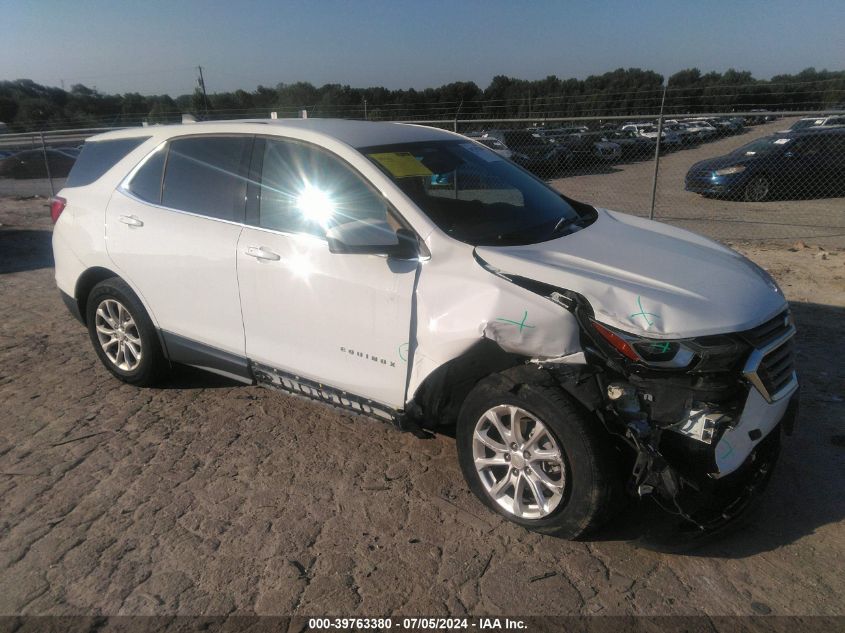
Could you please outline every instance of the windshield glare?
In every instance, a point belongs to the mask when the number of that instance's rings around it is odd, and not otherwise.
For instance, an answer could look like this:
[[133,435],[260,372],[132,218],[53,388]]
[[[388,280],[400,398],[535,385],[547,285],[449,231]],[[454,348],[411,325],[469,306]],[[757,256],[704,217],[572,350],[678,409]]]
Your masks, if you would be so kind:
[[448,140],[393,145],[361,149],[362,153],[402,189],[439,228],[455,239],[474,245],[516,245],[546,241],[566,234],[581,217],[561,195],[527,172],[490,150],[471,141]]

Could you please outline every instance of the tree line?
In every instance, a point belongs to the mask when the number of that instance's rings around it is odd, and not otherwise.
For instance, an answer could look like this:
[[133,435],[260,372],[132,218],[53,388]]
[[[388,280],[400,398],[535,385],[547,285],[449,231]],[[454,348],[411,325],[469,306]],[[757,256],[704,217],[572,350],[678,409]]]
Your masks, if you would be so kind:
[[[329,116],[372,119],[531,118],[655,114],[659,109],[664,90],[664,77],[652,70],[620,69],[582,79],[562,79],[553,75],[539,80],[526,80],[497,75],[484,90],[473,82],[454,82],[436,88],[391,90],[381,87],[353,88],[348,85],[328,84],[318,87],[306,82],[257,87],[254,91],[239,90],[203,95],[199,90],[173,98],[169,95],[105,94],[81,84],[72,85],[69,90],[41,85],[27,79],[0,82],[0,120],[9,132],[81,127],[137,125],[143,123],[178,122],[184,112],[207,119],[259,117],[266,118],[272,110],[280,117],[296,116],[303,108],[312,116]],[[749,71],[703,72],[694,67],[671,75],[666,85],[666,113],[759,110],[812,110],[839,107],[845,102],[845,71],[807,69],[796,74],[780,74],[768,80],[755,79]]]

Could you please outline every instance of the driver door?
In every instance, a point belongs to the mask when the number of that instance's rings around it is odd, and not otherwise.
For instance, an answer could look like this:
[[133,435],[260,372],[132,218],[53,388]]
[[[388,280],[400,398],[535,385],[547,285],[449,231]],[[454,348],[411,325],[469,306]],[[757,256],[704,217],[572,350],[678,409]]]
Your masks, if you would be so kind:
[[404,407],[407,370],[406,362],[417,261],[403,261],[377,255],[330,253],[326,237],[327,229],[350,221],[389,222],[395,228],[399,227],[386,200],[356,171],[338,156],[312,145],[289,139],[256,139],[252,170],[252,190],[248,196],[247,222],[236,248],[247,357],[256,364],[273,368],[399,409]]

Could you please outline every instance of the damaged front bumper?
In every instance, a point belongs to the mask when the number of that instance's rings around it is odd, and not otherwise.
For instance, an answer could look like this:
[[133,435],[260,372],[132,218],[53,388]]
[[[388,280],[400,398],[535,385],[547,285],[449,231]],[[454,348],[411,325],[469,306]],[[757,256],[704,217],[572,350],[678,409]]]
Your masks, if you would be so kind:
[[[650,496],[666,509],[684,518],[688,524],[702,531],[718,529],[740,516],[768,481],[778,455],[782,431],[791,435],[797,417],[799,386],[794,367],[793,340],[795,329],[788,314],[782,314],[753,330],[728,337],[751,345],[750,351],[739,351],[739,368],[725,372],[685,372],[660,374],[643,370],[640,366],[621,367],[617,375],[625,379],[607,383],[605,390],[611,413],[624,427],[623,437],[635,450],[635,461],[629,483],[629,492],[638,497]],[[726,339],[723,349],[730,350]]]
[[753,452],[756,446],[762,441],[780,424],[791,434],[796,417],[798,401],[798,381],[794,379],[790,387],[778,401],[768,402],[757,389],[750,389],[742,414],[737,424],[726,428],[715,446],[714,455],[716,470],[710,475],[714,478],[721,478],[734,472],[742,466]]
[[636,447],[637,455],[629,485],[631,492],[640,497],[651,496],[665,509],[680,516],[691,526],[703,532],[718,530],[740,517],[757,495],[765,488],[778,457],[782,431],[791,434],[797,417],[799,397],[798,380],[794,380],[778,401],[769,402],[754,387],[750,388],[741,413],[735,421],[729,414],[713,410],[693,410],[685,423],[656,432],[646,424],[629,423],[627,435]]

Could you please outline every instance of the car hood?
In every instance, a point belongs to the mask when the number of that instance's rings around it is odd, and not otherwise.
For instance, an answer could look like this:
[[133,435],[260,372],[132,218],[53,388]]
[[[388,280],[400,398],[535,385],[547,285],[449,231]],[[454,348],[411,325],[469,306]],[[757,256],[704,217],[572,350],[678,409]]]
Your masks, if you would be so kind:
[[741,154],[729,154],[700,161],[694,164],[689,171],[703,171],[714,170],[735,165],[747,164],[764,157],[760,156],[748,156]]
[[581,294],[591,303],[597,320],[625,331],[662,338],[683,338],[747,330],[762,323],[786,307],[786,302],[780,290],[765,271],[737,253],[699,235],[667,225],[620,213],[600,209],[594,223],[572,235],[537,244],[501,247],[477,247],[476,255],[504,275],[518,275]]

